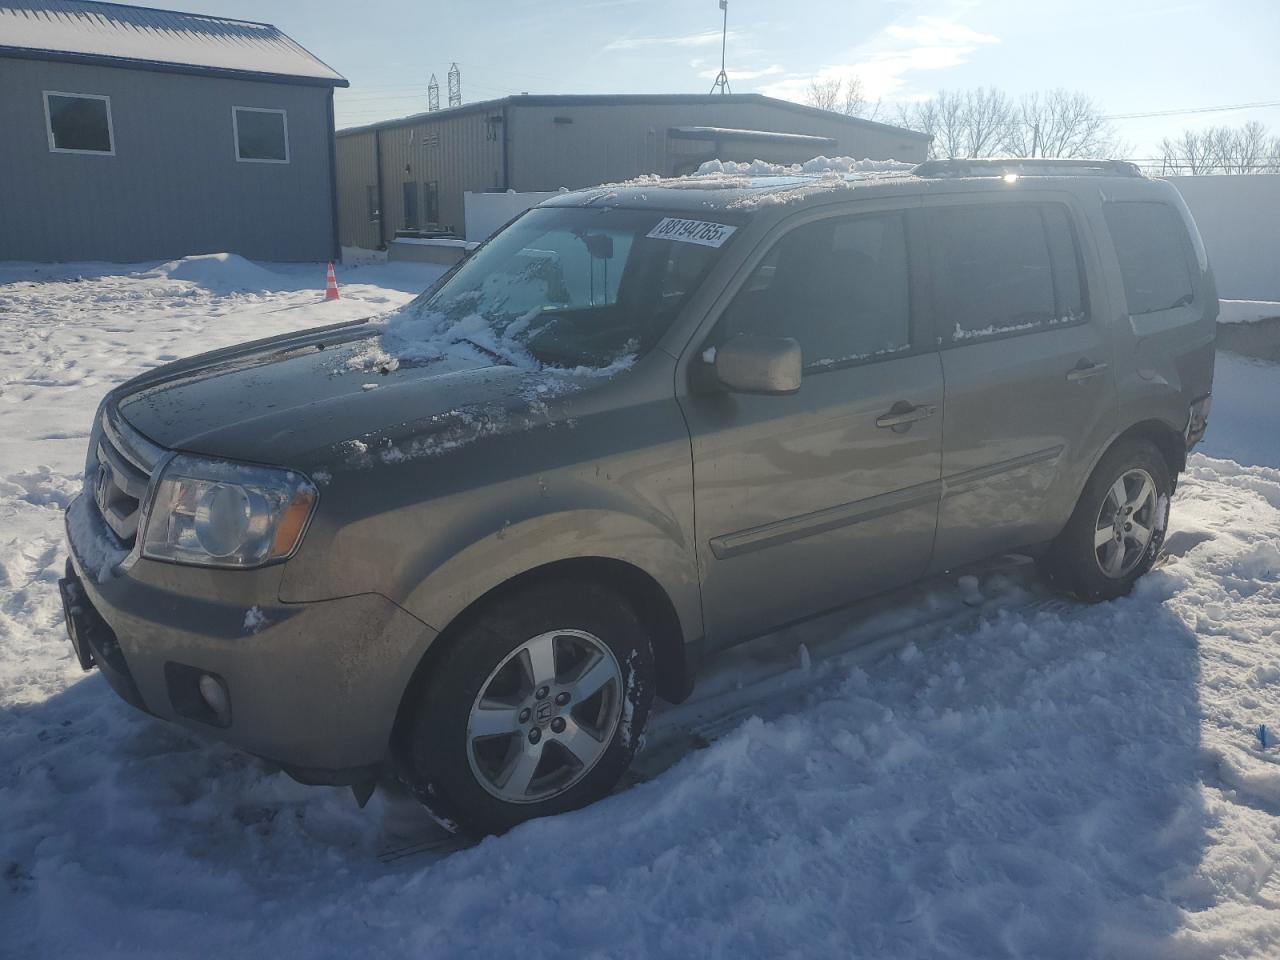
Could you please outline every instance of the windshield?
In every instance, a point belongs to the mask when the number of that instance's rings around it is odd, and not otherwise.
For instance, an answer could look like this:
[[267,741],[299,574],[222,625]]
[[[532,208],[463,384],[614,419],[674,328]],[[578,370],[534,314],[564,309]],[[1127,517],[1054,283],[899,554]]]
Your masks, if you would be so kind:
[[659,212],[606,208],[549,207],[530,210],[481,248],[435,288],[417,298],[389,322],[384,348],[403,359],[413,359],[415,344],[433,346],[421,355],[424,359],[448,344],[464,343],[502,363],[599,368],[625,362],[650,350],[669,326],[687,296],[702,279],[736,228],[732,225],[670,217]]

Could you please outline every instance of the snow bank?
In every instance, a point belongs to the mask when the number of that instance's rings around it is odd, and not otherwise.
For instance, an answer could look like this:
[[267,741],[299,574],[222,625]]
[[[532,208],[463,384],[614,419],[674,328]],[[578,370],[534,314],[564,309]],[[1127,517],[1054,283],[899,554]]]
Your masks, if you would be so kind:
[[212,292],[223,293],[234,291],[263,291],[277,288],[284,282],[284,278],[240,256],[229,253],[215,253],[188,257],[164,263],[142,276],[191,282]]
[[1218,323],[1235,324],[1252,323],[1269,319],[1280,319],[1280,302],[1248,300],[1224,300],[1219,300],[1220,308]]

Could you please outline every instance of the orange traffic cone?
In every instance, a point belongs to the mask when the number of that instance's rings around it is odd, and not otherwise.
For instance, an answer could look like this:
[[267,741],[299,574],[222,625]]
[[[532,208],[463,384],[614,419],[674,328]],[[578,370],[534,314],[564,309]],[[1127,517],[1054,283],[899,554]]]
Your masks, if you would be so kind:
[[329,261],[327,269],[326,286],[324,298],[326,301],[339,299],[339,293],[334,268],[333,262]]

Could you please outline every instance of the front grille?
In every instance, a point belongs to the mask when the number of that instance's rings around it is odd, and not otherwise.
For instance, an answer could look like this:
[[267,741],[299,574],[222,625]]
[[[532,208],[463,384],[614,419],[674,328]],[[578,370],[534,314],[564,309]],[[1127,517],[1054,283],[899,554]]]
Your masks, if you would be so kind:
[[119,414],[113,402],[107,402],[102,412],[100,437],[95,451],[96,471],[90,478],[94,499],[104,520],[123,545],[132,546],[136,539],[140,517],[152,474],[165,452],[132,428]]

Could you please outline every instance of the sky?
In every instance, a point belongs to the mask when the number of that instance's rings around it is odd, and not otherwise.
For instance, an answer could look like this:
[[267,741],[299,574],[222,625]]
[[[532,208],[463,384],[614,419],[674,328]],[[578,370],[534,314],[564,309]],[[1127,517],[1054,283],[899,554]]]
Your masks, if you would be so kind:
[[[1110,116],[1280,101],[1280,0],[803,0],[729,0],[727,68],[733,93],[754,92],[803,101],[811,79],[858,76],[871,99],[883,102],[881,119],[893,120],[899,104],[926,98],[939,90],[995,86],[1013,94],[1060,87],[1085,92]],[[160,5],[274,23],[348,78],[352,87],[337,94],[336,117],[339,128],[425,111],[429,76],[436,74],[444,103],[450,62],[458,62],[464,103],[516,93],[696,93],[709,91],[719,67],[721,16],[716,0],[451,0],[377,0],[354,5],[348,0],[172,0]],[[1280,105],[1228,111],[1116,120],[1116,129],[1132,158],[1154,157],[1161,139],[1191,128],[1258,120],[1280,135]]]

